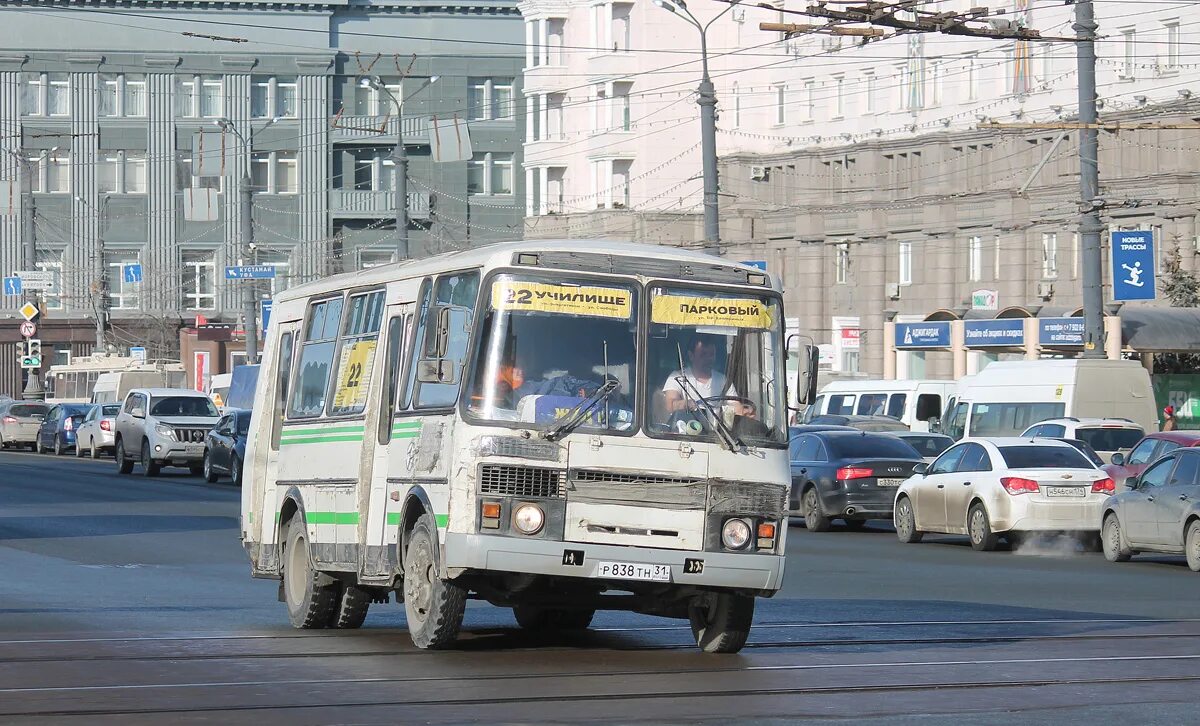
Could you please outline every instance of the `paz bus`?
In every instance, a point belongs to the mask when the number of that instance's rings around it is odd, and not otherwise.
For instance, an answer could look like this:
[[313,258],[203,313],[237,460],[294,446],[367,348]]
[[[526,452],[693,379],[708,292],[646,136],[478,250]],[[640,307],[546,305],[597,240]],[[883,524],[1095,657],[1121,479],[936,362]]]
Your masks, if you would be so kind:
[[617,609],[687,619],[700,649],[736,653],[746,642],[757,597],[771,597],[783,584],[788,486],[785,361],[779,282],[758,269],[676,248],[609,242],[544,241],[507,243],[348,273],[287,290],[276,299],[254,402],[242,493],[241,535],[256,577],[277,579],[292,624],[299,628],[358,628],[372,603],[402,600],[412,640],[420,648],[448,648],[457,638],[468,597],[512,609],[520,627],[543,630],[587,628],[596,610]]

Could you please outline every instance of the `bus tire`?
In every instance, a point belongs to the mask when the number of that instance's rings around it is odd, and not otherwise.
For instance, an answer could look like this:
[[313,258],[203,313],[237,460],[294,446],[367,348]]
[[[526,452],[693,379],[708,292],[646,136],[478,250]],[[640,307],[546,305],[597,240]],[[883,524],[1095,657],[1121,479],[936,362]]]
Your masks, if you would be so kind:
[[416,647],[423,649],[444,649],[456,641],[465,610],[466,590],[439,577],[435,552],[437,547],[436,530],[432,517],[423,513],[417,520],[409,536],[404,558],[404,604],[411,639]]
[[336,584],[327,582],[328,577],[312,568],[304,522],[296,519],[287,527],[284,552],[283,589],[291,623],[296,629],[316,629],[325,627],[336,611],[338,591]]
[[134,462],[128,458],[125,448],[123,440],[118,439],[116,443],[115,460],[120,474],[127,475],[133,472]]
[[688,615],[694,637],[699,648],[706,653],[738,653],[747,641],[753,618],[755,604],[754,597],[722,592],[698,596],[689,604]]
[[337,629],[356,629],[361,627],[365,620],[371,603],[371,594],[366,590],[355,585],[346,585],[341,588],[340,596],[330,618],[328,626]]
[[520,605],[513,608],[515,618],[519,626],[524,629],[533,631],[576,630],[583,630],[589,627],[595,614],[595,609],[570,609],[546,608],[529,605]]

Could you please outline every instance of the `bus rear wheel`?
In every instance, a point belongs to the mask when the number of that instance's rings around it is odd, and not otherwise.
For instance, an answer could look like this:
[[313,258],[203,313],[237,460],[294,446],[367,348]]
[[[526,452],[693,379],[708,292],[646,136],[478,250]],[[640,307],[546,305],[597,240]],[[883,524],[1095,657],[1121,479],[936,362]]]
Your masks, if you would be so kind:
[[372,597],[370,592],[355,585],[346,584],[340,588],[340,595],[337,600],[336,606],[333,610],[328,626],[337,629],[356,629],[362,626],[366,618]]
[[285,541],[283,589],[290,620],[293,626],[300,629],[324,628],[334,615],[339,593],[336,583],[330,582],[328,576],[314,570],[311,563],[304,522],[294,520],[288,527]]
[[436,530],[433,520],[427,513],[418,518],[409,536],[404,558],[404,603],[410,636],[415,646],[422,649],[444,649],[455,641],[461,626],[465,610],[466,590],[441,578],[438,572],[435,555],[437,549]]
[[754,597],[727,593],[709,593],[696,597],[690,604],[688,610],[692,631],[698,646],[706,653],[738,653],[747,641],[752,622],[755,605]]
[[514,614],[518,624],[524,629],[533,631],[560,630],[583,630],[589,627],[595,614],[595,609],[569,609],[546,608],[528,605],[520,605],[513,608]]

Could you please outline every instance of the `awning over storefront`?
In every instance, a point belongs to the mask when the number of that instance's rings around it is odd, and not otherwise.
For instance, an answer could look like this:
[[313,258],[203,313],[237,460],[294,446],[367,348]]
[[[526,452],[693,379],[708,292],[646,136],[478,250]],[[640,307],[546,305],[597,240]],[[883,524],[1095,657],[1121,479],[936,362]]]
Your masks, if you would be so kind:
[[1138,352],[1200,353],[1200,308],[1125,307],[1119,311],[1124,346]]

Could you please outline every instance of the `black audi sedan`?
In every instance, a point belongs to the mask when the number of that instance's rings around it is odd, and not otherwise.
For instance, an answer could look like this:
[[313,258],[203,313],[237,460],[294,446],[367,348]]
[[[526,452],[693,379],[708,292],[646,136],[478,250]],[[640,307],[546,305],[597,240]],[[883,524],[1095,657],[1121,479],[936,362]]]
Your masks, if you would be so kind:
[[828,531],[833,519],[841,519],[851,528],[860,528],[870,519],[892,519],[895,489],[911,475],[914,467],[923,461],[921,454],[904,441],[890,434],[840,430],[799,433],[791,438],[789,449],[792,482],[789,504],[790,513],[804,516],[806,527],[812,531]]

